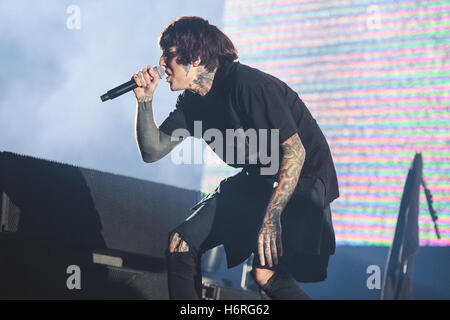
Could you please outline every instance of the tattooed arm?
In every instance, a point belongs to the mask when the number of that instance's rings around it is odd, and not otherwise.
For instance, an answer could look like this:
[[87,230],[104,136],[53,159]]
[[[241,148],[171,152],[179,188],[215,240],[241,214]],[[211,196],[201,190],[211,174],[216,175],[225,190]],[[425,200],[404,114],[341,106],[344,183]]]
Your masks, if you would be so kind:
[[162,158],[166,155],[177,145],[182,142],[182,137],[178,140],[172,141],[170,136],[159,130],[159,129],[155,122],[153,112],[152,100],[143,100],[141,101],[137,100],[136,123],[136,137],[139,151],[140,151],[142,158],[145,162],[154,162]]
[[270,199],[268,204],[262,226],[259,233],[258,244],[258,252],[260,259],[260,264],[264,266],[266,261],[270,268],[274,264],[278,264],[278,257],[283,255],[281,231],[281,214],[286,206],[298,182],[305,158],[306,153],[298,134],[296,133],[281,144],[281,155],[282,155],[279,173],[279,182]]
[[152,100],[153,102],[153,94],[158,84],[159,77],[155,70],[150,66],[146,67],[132,76],[139,88],[134,89],[137,101],[136,114],[136,136],[138,147],[142,157],[145,162],[154,162],[160,159],[170,152],[174,147],[183,140],[172,141],[170,136],[159,130],[159,129],[154,120]]
[[[175,141],[171,141],[171,137],[160,131],[154,120],[152,102],[153,98],[153,94],[158,82],[158,77],[155,71],[149,66],[136,74],[134,78],[139,87],[134,90],[137,98],[136,127],[136,135],[139,149],[142,157],[145,162],[154,162],[160,159],[170,152],[174,147],[182,141],[181,139]],[[199,65],[194,68],[192,64],[182,65],[187,78],[190,72],[195,72],[192,80],[186,88],[203,96],[207,94],[211,88],[216,70],[208,71],[204,66]]]

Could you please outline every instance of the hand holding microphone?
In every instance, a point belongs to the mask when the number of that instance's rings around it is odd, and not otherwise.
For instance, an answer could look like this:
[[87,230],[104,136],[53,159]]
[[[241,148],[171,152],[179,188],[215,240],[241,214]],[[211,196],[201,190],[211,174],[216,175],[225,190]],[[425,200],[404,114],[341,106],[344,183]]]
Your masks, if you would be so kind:
[[101,96],[101,100],[104,101],[115,98],[125,93],[134,89],[134,92],[138,101],[144,101],[151,100],[153,96],[153,92],[158,84],[158,80],[163,77],[165,71],[164,67],[159,66],[153,67],[148,65],[147,67],[138,72],[133,75],[132,80],[129,81],[108,91],[108,92]]
[[133,90],[138,101],[138,102],[149,101],[153,99],[153,94],[158,84],[159,79],[159,75],[151,66],[147,66],[147,68],[144,68],[140,71],[134,74],[133,78],[138,87]]

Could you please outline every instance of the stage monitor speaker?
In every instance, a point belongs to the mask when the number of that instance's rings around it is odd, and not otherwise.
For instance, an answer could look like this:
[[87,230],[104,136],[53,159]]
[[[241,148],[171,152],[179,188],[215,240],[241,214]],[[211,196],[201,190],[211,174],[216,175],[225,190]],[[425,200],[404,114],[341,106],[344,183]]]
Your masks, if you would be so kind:
[[201,198],[200,192],[98,171],[0,151],[0,191],[2,195],[1,215],[2,231],[15,233],[19,237],[30,237],[50,240],[62,245],[98,249],[107,248],[157,257],[164,257],[164,250],[167,245],[168,231],[183,221],[190,215],[189,209]]
[[[162,299],[168,297],[165,252],[168,241],[168,232],[191,214],[189,210],[201,197],[200,192],[98,171],[0,151],[0,212],[1,216],[0,243],[0,296],[22,298],[73,298],[78,296],[82,298],[105,297],[105,293],[115,293],[109,286],[125,288],[120,284],[125,283],[135,289],[123,291],[123,295],[131,297],[133,292],[146,299]],[[84,291],[67,291],[65,283],[67,277],[66,268],[70,265],[79,265],[86,281]],[[113,257],[109,260],[105,256],[94,263],[94,253],[107,251]],[[121,259],[122,267],[98,263],[99,261],[115,263]]]

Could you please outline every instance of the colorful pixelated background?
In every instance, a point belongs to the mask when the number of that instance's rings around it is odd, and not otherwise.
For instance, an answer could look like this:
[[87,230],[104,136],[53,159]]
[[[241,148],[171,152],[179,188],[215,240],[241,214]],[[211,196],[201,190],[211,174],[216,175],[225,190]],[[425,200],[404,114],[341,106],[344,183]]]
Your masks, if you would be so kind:
[[[338,245],[391,245],[406,175],[416,152],[422,152],[424,178],[433,195],[442,240],[436,237],[423,190],[420,199],[420,245],[450,246],[450,56],[450,1],[311,1],[289,0],[272,1],[258,0],[229,0],[225,2],[224,29],[239,50],[240,61],[277,76],[297,91],[318,122],[327,138],[334,158],[340,185],[341,197],[332,204],[334,224]],[[205,168],[201,191],[207,192],[214,188],[222,178],[235,172],[209,152],[210,162]]]

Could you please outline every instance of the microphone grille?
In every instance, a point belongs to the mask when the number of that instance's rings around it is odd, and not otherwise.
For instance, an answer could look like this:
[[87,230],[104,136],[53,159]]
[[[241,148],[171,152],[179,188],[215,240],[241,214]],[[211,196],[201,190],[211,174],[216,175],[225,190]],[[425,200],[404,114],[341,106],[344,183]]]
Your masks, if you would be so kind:
[[160,79],[162,79],[164,75],[165,71],[165,68],[161,66],[157,65],[159,66],[154,66],[154,70],[158,73]]

